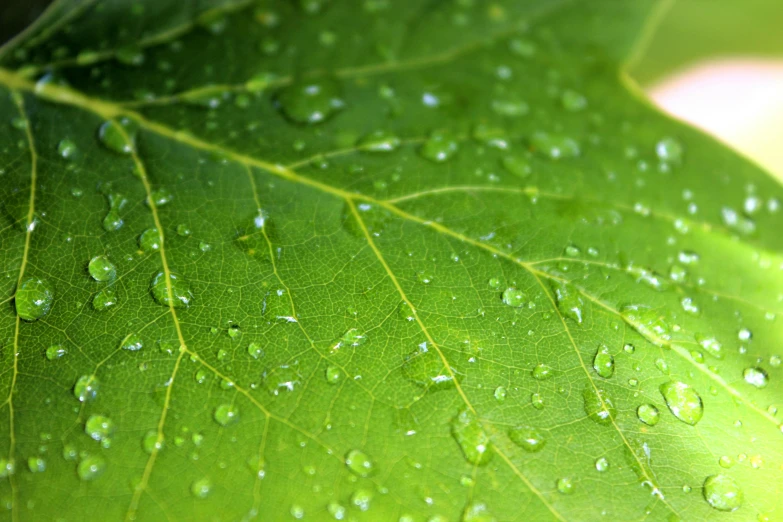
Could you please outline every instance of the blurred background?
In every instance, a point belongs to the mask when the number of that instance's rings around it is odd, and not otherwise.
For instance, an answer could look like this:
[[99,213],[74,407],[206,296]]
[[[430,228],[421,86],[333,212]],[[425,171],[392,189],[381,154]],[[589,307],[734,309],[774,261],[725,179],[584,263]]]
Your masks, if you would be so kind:
[[[732,147],[783,180],[783,35],[783,0],[663,0],[665,8],[655,30],[630,68],[630,75],[661,109],[704,130]],[[0,42],[4,42],[36,19],[52,0],[34,0],[16,1],[0,0]]]

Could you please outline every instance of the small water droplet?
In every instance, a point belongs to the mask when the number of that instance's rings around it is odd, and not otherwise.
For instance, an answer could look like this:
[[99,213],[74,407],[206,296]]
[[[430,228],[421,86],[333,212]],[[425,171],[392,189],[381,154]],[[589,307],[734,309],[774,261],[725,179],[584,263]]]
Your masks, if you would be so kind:
[[710,476],[706,478],[703,486],[703,494],[706,501],[714,508],[720,511],[731,512],[739,508],[743,502],[743,492],[733,479],[725,475],[719,474]]
[[165,442],[161,434],[160,438],[158,432],[154,430],[149,430],[144,436],[142,440],[142,447],[146,454],[151,454],[156,451],[161,451],[165,446]]
[[135,142],[136,124],[129,118],[123,117],[118,120],[106,120],[100,127],[98,131],[99,140],[105,147],[114,152],[127,155],[132,153],[135,148]]
[[457,140],[449,132],[443,131],[434,131],[424,143],[419,150],[420,155],[429,160],[437,163],[441,163],[445,162],[455,155],[459,148]]
[[261,359],[264,355],[264,351],[260,344],[252,342],[248,345],[247,350],[248,354],[255,359]]
[[554,376],[554,372],[551,367],[544,363],[538,363],[534,368],[532,372],[533,377],[538,380],[546,380]]
[[555,160],[567,158],[573,158],[580,155],[580,146],[573,138],[560,134],[537,131],[531,136],[530,145],[533,151],[542,156]]
[[745,381],[749,384],[758,388],[763,388],[767,386],[769,378],[767,372],[763,369],[759,367],[748,367],[743,372],[743,377]]
[[637,409],[637,416],[641,422],[650,426],[655,426],[659,422],[660,418],[660,414],[658,408],[651,404],[642,404]]
[[743,328],[738,331],[738,339],[743,342],[747,342],[751,340],[752,338],[752,332],[747,328]]
[[416,350],[407,356],[402,366],[404,376],[414,383],[427,389],[436,390],[451,389],[455,384],[455,379],[460,380],[462,375],[453,368],[446,368],[440,356],[435,352],[430,350],[426,343],[421,343]]
[[480,502],[472,502],[467,505],[462,514],[461,522],[496,522],[497,520],[492,514],[484,503]]
[[565,477],[557,480],[556,486],[558,491],[563,494],[572,494],[574,490],[574,484],[570,478]]
[[611,378],[614,373],[614,359],[608,347],[604,345],[601,345],[596,353],[593,363],[593,367],[598,375],[604,378]]
[[600,389],[596,390],[593,386],[588,386],[583,390],[584,407],[585,411],[590,419],[599,424],[606,425],[612,423],[617,413],[616,407],[614,406],[613,402],[605,390]]
[[67,350],[63,346],[59,345],[53,345],[48,347],[46,351],[46,356],[48,360],[52,361],[60,358],[67,354]]
[[493,395],[498,402],[504,402],[506,398],[507,394],[506,388],[501,386],[500,386],[495,389]]
[[100,388],[100,382],[96,376],[92,375],[83,375],[78,378],[73,390],[74,396],[81,402],[91,402],[96,398]]
[[174,299],[170,299],[164,272],[160,271],[152,279],[150,288],[154,300],[159,304],[165,306],[172,306],[175,308],[187,308],[190,304],[193,298],[189,285],[181,276],[174,272],[169,273],[169,278],[171,289],[171,297]]
[[381,130],[377,130],[365,136],[358,141],[357,146],[360,150],[371,152],[390,152],[395,150],[400,146],[401,142],[400,138],[389,132]]
[[111,419],[102,415],[91,415],[86,421],[84,430],[86,434],[96,441],[103,441],[111,438],[115,430],[115,425]]
[[276,396],[283,392],[293,392],[300,383],[302,379],[298,369],[298,362],[295,361],[294,363],[282,365],[276,367],[270,370],[264,372],[262,376],[265,388],[271,395]]
[[46,462],[43,458],[39,457],[28,457],[28,469],[33,473],[41,473],[46,471]]
[[608,470],[609,466],[609,461],[604,457],[599,457],[595,462],[595,467],[597,471],[602,472]]
[[91,455],[81,460],[77,467],[77,474],[80,479],[84,481],[90,481],[98,478],[106,471],[106,461],[99,455]]
[[142,349],[144,345],[143,339],[137,334],[128,334],[122,341],[120,345],[122,349],[130,351],[137,351]]
[[348,452],[345,457],[345,463],[349,470],[360,477],[367,477],[372,475],[375,471],[375,465],[369,456],[360,450],[355,449]]
[[339,368],[335,366],[327,366],[325,374],[327,383],[332,384],[336,384],[342,379],[342,374]]
[[665,137],[656,143],[655,150],[656,154],[660,161],[668,163],[673,163],[677,164],[681,163],[684,153],[684,149],[681,143],[673,137]]
[[141,250],[148,253],[150,252],[159,250],[161,243],[161,237],[157,228],[151,228],[144,231],[139,237],[138,243]]
[[225,403],[218,406],[215,410],[213,416],[214,420],[219,424],[224,427],[236,424],[239,420],[239,410],[235,405]]
[[451,433],[459,445],[465,458],[469,463],[480,466],[488,463],[491,459],[493,454],[490,440],[476,416],[468,409],[463,409],[451,422]]
[[512,442],[526,451],[531,452],[537,452],[544,448],[546,444],[546,439],[542,432],[533,427],[527,426],[519,426],[508,430],[508,435]]
[[520,307],[524,305],[527,301],[527,296],[525,292],[514,287],[508,287],[502,294],[502,302],[509,306],[516,307]]
[[303,124],[316,124],[327,120],[346,105],[342,97],[341,86],[336,80],[326,77],[322,77],[309,80],[296,82],[282,89],[276,98],[276,102],[286,117],[294,123]]
[[212,487],[211,481],[207,478],[202,478],[192,482],[190,490],[192,495],[198,499],[206,499],[209,495],[211,491]]

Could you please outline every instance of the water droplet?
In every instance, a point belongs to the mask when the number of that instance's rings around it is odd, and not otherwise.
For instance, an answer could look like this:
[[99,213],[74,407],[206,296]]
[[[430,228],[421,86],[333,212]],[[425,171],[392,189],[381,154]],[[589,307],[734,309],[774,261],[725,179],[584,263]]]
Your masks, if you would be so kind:
[[551,367],[544,363],[538,363],[534,368],[532,372],[533,377],[538,380],[546,380],[554,376],[554,372]]
[[621,314],[628,324],[632,326],[638,333],[657,346],[667,346],[671,338],[671,330],[668,324],[662,315],[654,310],[641,305],[628,305],[621,308]]
[[261,359],[264,355],[264,351],[260,344],[252,342],[248,345],[247,350],[248,354],[255,359]]
[[406,378],[418,385],[427,389],[438,390],[449,389],[455,386],[455,379],[460,380],[462,375],[453,368],[447,368],[438,354],[434,351],[430,351],[426,343],[421,343],[417,350],[408,355],[402,365],[402,371]]
[[103,441],[111,438],[115,430],[115,425],[111,419],[102,415],[92,415],[86,420],[84,432],[95,441]]
[[144,436],[142,440],[142,447],[146,454],[151,454],[156,451],[161,451],[165,446],[165,442],[161,434],[160,439],[157,431],[152,430],[147,432]]
[[650,426],[655,426],[659,422],[660,418],[660,414],[658,408],[651,404],[642,404],[637,409],[637,416],[641,422]]
[[713,337],[709,337],[701,334],[696,334],[695,337],[696,340],[703,349],[710,355],[718,359],[723,359],[724,355],[721,343]]
[[738,339],[743,342],[751,341],[752,337],[752,332],[747,328],[743,328],[739,330],[738,335]]
[[28,457],[28,469],[33,473],[40,473],[46,471],[46,462],[43,458],[39,457]]
[[495,389],[493,395],[498,402],[504,402],[506,398],[507,394],[506,388],[500,386]]
[[139,237],[138,243],[141,250],[148,253],[150,252],[160,250],[161,238],[158,228],[151,228],[144,231]]
[[513,95],[506,95],[506,97],[492,100],[491,105],[493,111],[500,116],[510,117],[514,118],[524,116],[528,114],[530,109],[528,104],[517,96]]
[[479,466],[487,464],[491,459],[493,454],[490,440],[476,416],[468,409],[464,409],[451,421],[451,432],[461,449],[466,460],[471,463]]
[[101,290],[93,297],[92,304],[93,308],[97,311],[104,311],[117,304],[117,298],[116,293],[113,287],[108,287]]
[[758,367],[749,367],[744,370],[743,373],[744,380],[749,384],[753,385],[757,388],[763,388],[767,386],[768,382],[768,376],[767,372],[763,369]]
[[550,285],[555,295],[557,305],[558,309],[563,316],[571,319],[581,325],[583,318],[583,302],[577,290],[572,285],[553,280],[550,280]]
[[719,465],[725,469],[729,469],[734,466],[735,462],[731,457],[725,455],[720,457],[718,461]]
[[106,468],[106,461],[99,455],[92,455],[85,458],[77,465],[77,474],[80,479],[84,481],[90,481],[99,478],[104,472]]
[[400,138],[390,132],[379,130],[371,133],[365,136],[358,141],[357,146],[360,150],[371,152],[389,152],[395,150],[400,146],[401,142]]
[[146,202],[150,207],[150,200],[156,208],[162,207],[170,203],[173,199],[173,195],[166,187],[161,187],[152,191],[149,198]]
[[54,298],[54,288],[47,280],[38,278],[28,277],[21,282],[18,287],[14,296],[16,312],[21,319],[32,322],[37,320],[46,315],[50,311]]
[[338,341],[333,344],[330,350],[333,354],[341,349],[349,347],[357,347],[363,344],[366,340],[365,334],[357,328],[349,328]]
[[635,351],[635,346],[629,343],[626,343],[623,347],[623,349],[626,353],[631,354],[633,354]]
[[131,44],[118,48],[115,54],[117,61],[125,65],[136,66],[142,65],[144,63],[145,57],[140,47],[136,45]]
[[602,472],[608,470],[609,466],[609,461],[604,457],[599,457],[595,462],[595,467],[597,471]]
[[644,284],[654,290],[659,291],[667,290],[670,286],[669,281],[655,271],[637,266],[631,266],[626,269],[629,274],[635,278],[636,282]]
[[698,305],[694,301],[691,297],[686,296],[681,299],[681,305],[684,311],[692,315],[698,316],[700,313],[700,309]]
[[120,211],[124,208],[127,203],[127,199],[123,195],[115,193],[111,193],[107,195],[109,206],[109,210],[102,223],[103,228],[108,232],[119,230],[123,226],[124,221],[120,215]]
[[73,159],[77,155],[78,151],[76,144],[72,141],[68,139],[62,139],[58,144],[57,149],[58,153],[62,158],[67,159]]
[[367,477],[372,475],[375,470],[374,464],[368,455],[360,450],[355,449],[348,452],[345,457],[345,463],[349,470],[360,477]]
[[92,375],[83,375],[78,378],[73,390],[74,396],[81,402],[91,402],[96,398],[100,388],[100,382],[96,376]]
[[583,390],[584,407],[585,411],[590,419],[599,424],[606,425],[612,423],[617,413],[616,408],[605,390],[600,389],[596,390],[593,386],[588,386]]
[[681,162],[683,157],[684,151],[682,144],[674,138],[670,137],[665,137],[656,143],[655,150],[656,154],[660,161],[668,163],[673,163],[677,164]]
[[211,491],[212,487],[211,481],[207,478],[202,478],[192,482],[190,490],[192,495],[199,499],[206,499],[209,495]]
[[64,356],[67,352],[67,351],[63,346],[59,345],[53,345],[48,347],[46,351],[46,356],[48,360],[52,361],[60,358]]
[[680,420],[692,426],[699,422],[703,415],[703,406],[702,399],[692,387],[684,383],[677,381],[668,381],[660,386],[660,391],[665,400],[670,411]]
[[573,158],[580,155],[580,146],[574,139],[561,134],[541,132],[534,132],[531,137],[530,144],[533,151],[540,155],[554,160],[566,158]]
[[213,416],[214,420],[224,427],[232,425],[239,421],[239,409],[234,405],[225,403],[218,406],[215,410]]
[[353,505],[361,511],[369,511],[371,501],[373,496],[372,492],[365,489],[357,489],[351,497],[351,504]]
[[187,308],[190,304],[193,298],[188,283],[179,275],[174,272],[169,273],[169,278],[171,289],[171,296],[174,300],[169,299],[169,294],[166,283],[165,274],[161,271],[156,274],[151,282],[151,292],[154,299],[158,304],[165,306],[172,306],[175,308]]
[[526,451],[531,452],[539,452],[546,444],[546,439],[541,431],[533,427],[527,426],[519,426],[508,430],[508,435],[511,441]]
[[341,380],[342,376],[341,372],[339,368],[335,366],[328,366],[326,369],[326,379],[327,383],[332,384],[337,384]]
[[526,158],[516,155],[507,155],[501,161],[502,165],[508,172],[518,177],[523,178],[528,176],[532,173],[532,169]]
[[716,510],[729,512],[734,511],[742,505],[743,501],[743,492],[733,479],[725,475],[719,474],[710,476],[706,478],[703,486],[703,494],[706,501]]
[[270,394],[276,396],[283,392],[293,392],[300,383],[302,379],[298,369],[298,361],[291,364],[281,365],[267,371],[262,375],[265,387]]
[[533,393],[530,398],[531,402],[531,404],[534,408],[538,410],[542,410],[545,406],[545,403],[543,397],[538,393]]
[[573,112],[577,112],[585,109],[588,105],[587,100],[582,94],[572,90],[565,90],[561,96],[561,102],[564,109]]
[[324,77],[309,80],[296,82],[284,88],[277,96],[276,101],[285,116],[294,123],[303,124],[315,124],[325,121],[345,106],[341,91],[341,86],[336,80]]
[[144,345],[143,340],[138,334],[128,334],[122,341],[120,345],[122,349],[130,351],[137,351],[142,349]]
[[136,125],[131,119],[123,117],[118,120],[106,120],[100,127],[98,131],[98,136],[100,141],[105,147],[114,152],[121,154],[130,154],[134,151],[135,147],[134,143],[136,130]]
[[88,267],[88,271],[95,281],[104,282],[113,280],[116,275],[116,266],[104,255],[100,255],[92,258],[89,262]]
[[608,347],[604,345],[601,345],[598,350],[594,358],[593,367],[598,375],[604,378],[609,378],[613,376],[615,367],[614,366],[614,358],[610,352]]
[[457,153],[459,146],[455,137],[450,133],[446,131],[435,131],[430,134],[429,138],[425,141],[419,150],[421,156],[431,161],[438,163],[442,163],[447,161]]
[[573,493],[574,489],[574,484],[570,478],[565,477],[557,480],[556,486],[559,492],[563,494],[569,494]]
[[472,502],[466,506],[462,514],[461,522],[497,522],[497,520],[488,509],[484,503],[478,502]]

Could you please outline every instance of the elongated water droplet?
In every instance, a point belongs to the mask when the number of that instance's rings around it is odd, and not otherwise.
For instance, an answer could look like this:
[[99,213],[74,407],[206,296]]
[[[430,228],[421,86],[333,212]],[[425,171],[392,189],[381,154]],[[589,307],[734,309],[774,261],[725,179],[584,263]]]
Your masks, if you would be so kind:
[[546,439],[542,432],[533,427],[527,426],[520,426],[509,429],[508,434],[511,441],[526,451],[531,452],[539,452],[546,444]]
[[105,147],[114,152],[121,154],[130,154],[134,151],[135,147],[134,143],[136,131],[136,124],[129,118],[123,117],[118,120],[106,120],[100,127],[98,131],[99,140]]
[[365,334],[357,328],[351,328],[345,332],[341,338],[332,345],[330,351],[334,353],[344,348],[361,346],[366,340]]
[[358,141],[357,146],[360,150],[371,152],[389,152],[395,150],[400,146],[401,142],[400,138],[390,132],[379,130],[380,131],[375,131],[365,136]]
[[491,460],[493,453],[491,443],[489,437],[485,432],[479,421],[469,409],[464,409],[451,421],[451,432],[461,449],[466,460],[471,463],[479,466],[487,464]]
[[349,470],[358,476],[363,477],[367,477],[373,474],[375,470],[375,467],[373,462],[367,454],[357,449],[347,452],[345,459],[345,463]]
[[48,360],[52,361],[60,358],[64,356],[67,352],[67,351],[63,346],[59,345],[53,345],[48,347],[46,351],[46,356]]
[[150,288],[154,300],[159,304],[165,306],[172,306],[175,308],[187,308],[192,301],[193,297],[188,284],[181,276],[174,272],[169,273],[169,277],[171,288],[171,299],[170,299],[164,272],[160,271],[152,279]]
[[668,346],[671,336],[671,331],[670,327],[663,316],[659,312],[641,305],[628,305],[621,308],[621,314],[628,324],[632,326],[638,333],[657,346]]
[[555,160],[559,159],[576,157],[580,155],[580,145],[572,138],[561,134],[541,132],[534,132],[530,140],[530,145],[533,151],[542,156]]
[[300,383],[302,378],[298,370],[298,362],[295,361],[294,363],[282,365],[276,367],[270,370],[264,372],[262,376],[265,387],[270,394],[276,396],[283,392],[293,392]]
[[21,282],[18,287],[14,296],[15,307],[18,316],[25,321],[35,321],[43,317],[48,314],[54,301],[54,288],[47,280],[33,277],[28,277]]
[[532,173],[532,169],[527,159],[521,156],[515,155],[507,155],[501,161],[503,167],[510,173],[518,177],[523,178],[527,177]]
[[461,522],[497,522],[497,519],[492,514],[484,503],[478,502],[473,502],[467,505],[462,514]]
[[703,494],[706,501],[715,509],[721,511],[729,512],[737,510],[742,505],[744,496],[741,489],[732,478],[721,474],[706,477],[703,487]]
[[593,367],[597,374],[604,378],[611,378],[614,373],[614,359],[608,347],[604,345],[601,345],[598,350],[594,358]]
[[325,121],[345,106],[341,91],[341,86],[336,80],[324,77],[309,80],[296,82],[286,87],[277,95],[276,102],[286,117],[294,123],[303,124],[315,124]]
[[107,197],[109,204],[109,210],[102,223],[103,228],[108,232],[119,230],[124,225],[124,221],[120,214],[121,210],[124,208],[128,201],[122,194],[114,193],[109,193]]
[[675,417],[689,425],[694,425],[699,422],[703,415],[703,405],[702,400],[698,393],[690,386],[684,383],[677,381],[668,381],[660,386],[660,391],[665,400],[668,407]]
[[550,280],[550,285],[554,293],[558,309],[563,316],[571,319],[579,324],[583,322],[583,302],[581,297],[576,289],[572,285],[554,280]]
[[611,424],[616,416],[617,412],[616,408],[605,390],[600,389],[596,390],[593,386],[588,386],[583,390],[584,407],[585,411],[590,419],[599,424],[604,425]]

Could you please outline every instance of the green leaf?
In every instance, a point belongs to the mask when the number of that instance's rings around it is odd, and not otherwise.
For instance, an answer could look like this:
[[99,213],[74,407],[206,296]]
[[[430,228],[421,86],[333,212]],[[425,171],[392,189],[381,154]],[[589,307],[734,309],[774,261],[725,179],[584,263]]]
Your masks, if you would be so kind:
[[0,50],[0,173],[2,288],[0,319],[0,498],[11,520],[284,520],[290,517],[312,520],[749,520],[782,517],[783,441],[777,407],[781,402],[781,186],[758,168],[704,135],[657,113],[626,79],[623,65],[655,4],[650,1],[411,1],[103,2],[56,1],[38,23]]

